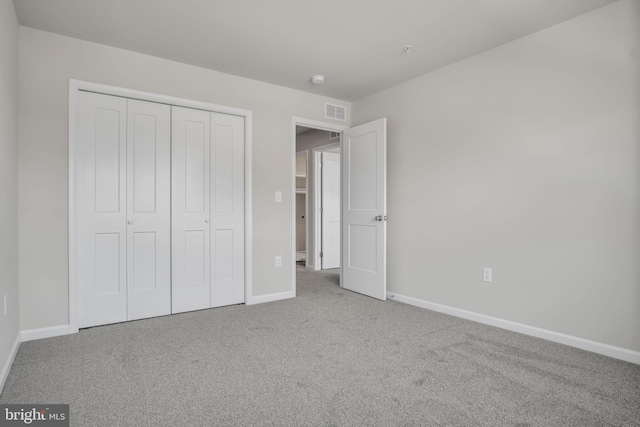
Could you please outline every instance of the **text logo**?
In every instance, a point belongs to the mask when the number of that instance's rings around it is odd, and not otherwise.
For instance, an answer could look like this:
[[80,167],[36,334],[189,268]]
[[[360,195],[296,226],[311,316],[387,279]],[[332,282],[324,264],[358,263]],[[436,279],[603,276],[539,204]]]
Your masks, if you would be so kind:
[[69,404],[53,404],[49,405],[43,404],[31,404],[27,405],[15,404],[0,404],[0,427],[30,426],[47,427],[69,427]]

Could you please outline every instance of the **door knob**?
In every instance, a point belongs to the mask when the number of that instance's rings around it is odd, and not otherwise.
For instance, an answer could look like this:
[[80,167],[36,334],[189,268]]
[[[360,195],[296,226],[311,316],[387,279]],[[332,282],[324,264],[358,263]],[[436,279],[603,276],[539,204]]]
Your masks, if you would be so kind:
[[374,218],[376,222],[377,221],[381,221],[379,222],[383,221],[383,217],[382,215],[378,215]]
[[133,220],[129,220],[126,222],[130,225],[133,224]]
[[209,223],[209,219],[205,219],[205,223]]

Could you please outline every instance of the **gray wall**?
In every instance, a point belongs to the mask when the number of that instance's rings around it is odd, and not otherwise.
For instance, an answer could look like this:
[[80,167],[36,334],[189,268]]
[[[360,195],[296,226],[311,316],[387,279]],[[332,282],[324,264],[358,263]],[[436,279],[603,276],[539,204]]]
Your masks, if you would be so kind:
[[[2,375],[9,356],[19,332],[18,243],[18,33],[18,24],[12,0],[0,0],[0,95],[0,156],[0,388],[2,384]],[[7,314],[4,316],[4,299],[5,294],[7,298]]]
[[[633,350],[640,351],[640,62],[640,1],[624,0],[354,102],[352,125],[388,116],[388,285],[391,292]],[[482,283],[482,267],[493,267],[493,284]]]
[[[351,107],[349,103],[132,52],[28,28],[20,27],[20,180],[19,185],[21,330],[28,330],[68,324],[67,187],[68,143],[68,82],[70,78],[151,92],[251,110],[253,117],[253,295],[258,296],[291,291],[293,262],[291,217],[294,201],[291,193],[292,161],[292,116],[324,121],[324,103],[329,102]],[[274,191],[282,191],[283,203],[275,203]],[[283,267],[274,267],[275,255],[282,255]]]

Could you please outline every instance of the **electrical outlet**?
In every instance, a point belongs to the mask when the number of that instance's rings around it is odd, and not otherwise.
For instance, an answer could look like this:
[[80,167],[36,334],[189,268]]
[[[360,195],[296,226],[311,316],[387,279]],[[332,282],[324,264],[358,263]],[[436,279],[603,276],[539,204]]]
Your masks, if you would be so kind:
[[486,282],[492,282],[492,269],[490,268],[483,268],[483,281]]
[[4,298],[4,314],[6,317],[7,311],[7,297],[5,293]]
[[277,267],[281,267],[282,265],[282,257],[280,256],[276,256],[275,259],[275,266]]

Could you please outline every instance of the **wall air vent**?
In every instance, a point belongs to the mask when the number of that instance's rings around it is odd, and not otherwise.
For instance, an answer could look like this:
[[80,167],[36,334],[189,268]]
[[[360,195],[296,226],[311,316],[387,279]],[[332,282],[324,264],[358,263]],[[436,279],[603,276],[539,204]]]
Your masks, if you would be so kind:
[[335,120],[346,121],[346,107],[336,105],[327,103],[325,105],[325,114],[326,118],[335,119]]
[[335,140],[340,138],[340,132],[336,132],[330,131],[330,140]]

